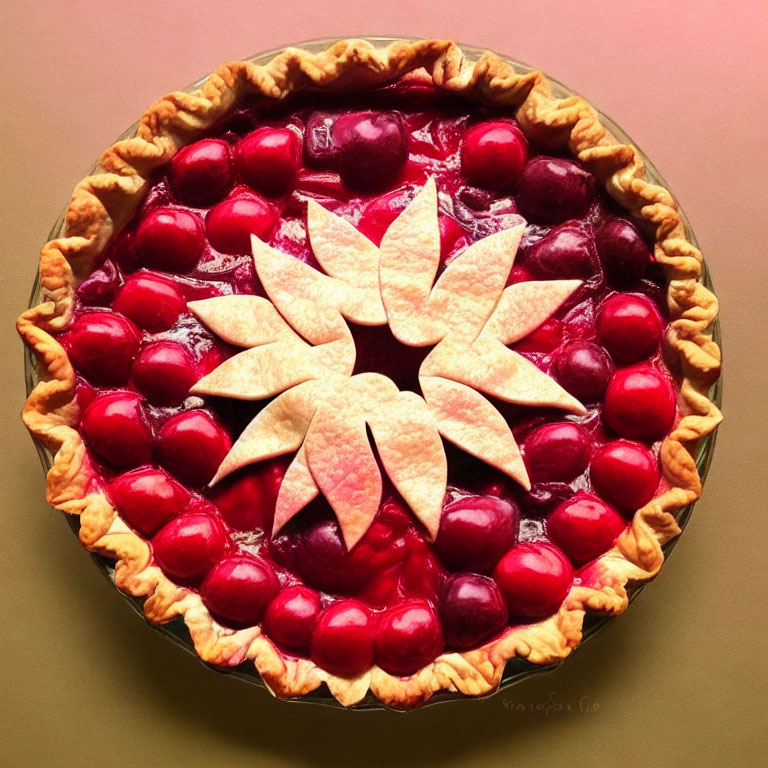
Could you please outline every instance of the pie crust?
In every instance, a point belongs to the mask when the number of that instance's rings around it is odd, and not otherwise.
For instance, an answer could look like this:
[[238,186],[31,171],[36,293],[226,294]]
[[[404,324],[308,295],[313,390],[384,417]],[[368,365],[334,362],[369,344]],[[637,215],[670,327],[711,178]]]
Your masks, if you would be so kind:
[[[701,484],[694,459],[697,442],[716,428],[722,416],[706,394],[719,375],[720,352],[707,330],[717,315],[717,299],[701,284],[702,255],[687,239],[682,218],[668,190],[646,181],[643,160],[634,146],[622,144],[600,123],[596,111],[580,97],[556,99],[546,78],[539,72],[520,73],[490,52],[471,63],[454,42],[440,40],[397,42],[381,49],[361,40],[344,40],[317,54],[290,47],[263,66],[237,61],[220,66],[194,93],[175,92],[158,101],[142,116],[135,137],[118,142],[101,155],[100,172],[78,183],[66,212],[66,236],[45,244],[40,257],[41,303],[23,313],[17,323],[20,334],[39,359],[39,381],[23,409],[24,423],[53,456],[46,498],[55,508],[80,517],[80,541],[91,551],[116,560],[115,582],[122,591],[143,599],[146,618],[160,624],[182,616],[201,659],[229,668],[250,660],[272,692],[281,697],[300,697],[324,684],[344,707],[360,703],[370,691],[385,706],[401,709],[417,708],[440,690],[479,697],[498,687],[507,661],[517,656],[539,665],[552,665],[567,657],[580,641],[586,611],[616,615],[628,606],[627,584],[652,579],[663,565],[663,546],[681,532],[674,515],[701,494]],[[310,660],[283,654],[255,627],[235,631],[214,621],[197,593],[172,583],[151,560],[149,544],[129,529],[110,504],[76,428],[80,414],[75,399],[75,373],[65,351],[52,336],[71,323],[75,288],[91,271],[111,236],[129,221],[146,195],[154,171],[168,162],[181,147],[197,139],[243,98],[259,94],[275,100],[306,89],[349,91],[389,82],[416,70],[427,73],[436,86],[488,104],[512,108],[525,135],[550,148],[566,148],[592,172],[616,201],[655,232],[655,256],[669,279],[667,296],[670,318],[665,353],[681,373],[680,405],[683,416],[661,445],[660,462],[669,489],[637,511],[616,545],[590,566],[590,586],[575,584],[557,613],[543,621],[511,629],[483,646],[467,652],[446,652],[410,677],[395,677],[376,667],[350,680],[329,673]]]

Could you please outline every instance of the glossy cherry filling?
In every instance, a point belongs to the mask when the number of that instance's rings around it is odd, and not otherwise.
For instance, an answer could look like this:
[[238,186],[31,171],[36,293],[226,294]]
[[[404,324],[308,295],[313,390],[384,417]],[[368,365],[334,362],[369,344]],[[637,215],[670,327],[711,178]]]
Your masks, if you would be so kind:
[[[308,657],[333,674],[354,678],[375,664],[391,675],[410,676],[444,652],[476,648],[512,627],[554,615],[585,566],[612,548],[634,512],[662,490],[658,462],[659,444],[677,420],[676,383],[663,361],[661,347],[666,323],[648,241],[577,160],[545,154],[527,140],[511,114],[461,103],[453,96],[396,86],[350,102],[342,97],[318,109],[316,96],[277,105],[247,104],[226,118],[208,136],[182,149],[155,181],[134,220],[109,243],[103,263],[78,288],[72,325],[59,336],[77,373],[80,428],[94,469],[123,520],[151,545],[153,561],[171,581],[197,593],[215,621],[230,630],[257,625],[284,654]],[[193,317],[186,302],[233,293],[265,296],[250,255],[251,234],[318,269],[306,231],[307,200],[312,199],[347,220],[376,244],[430,176],[439,189],[440,270],[471,243],[526,220],[523,240],[507,283],[575,278],[583,283],[555,314],[511,347],[587,406],[587,415],[495,402],[517,439],[531,484],[530,491],[454,447],[445,446],[450,465],[443,514],[434,542],[392,487],[386,485],[377,517],[359,542],[348,551],[331,508],[321,495],[273,536],[274,507],[290,455],[250,466],[210,486],[229,448],[263,404],[189,394],[196,382],[236,352]],[[430,349],[404,346],[385,327],[350,326],[357,351],[355,373],[376,371],[418,394],[418,368]]]

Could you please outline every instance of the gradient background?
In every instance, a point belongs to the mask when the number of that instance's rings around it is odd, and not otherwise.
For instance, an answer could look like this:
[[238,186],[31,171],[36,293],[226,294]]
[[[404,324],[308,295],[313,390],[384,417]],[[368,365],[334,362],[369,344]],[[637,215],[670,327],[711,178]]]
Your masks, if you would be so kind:
[[[768,220],[767,83],[768,11],[764,2],[564,1],[510,3],[392,0],[385,3],[295,2],[70,2],[60,4],[3,0],[0,5],[1,237],[4,276],[0,282],[2,370],[0,540],[0,763],[4,766],[360,766],[536,766],[763,765],[768,748],[765,731],[768,654],[765,609],[768,524],[766,520],[766,305]],[[310,38],[364,34],[446,37],[497,50],[537,66],[583,94],[620,124],[657,165],[686,211],[709,263],[721,302],[726,357],[725,416],[706,493],[672,558],[631,609],[556,671],[526,681],[486,702],[461,702],[407,714],[346,712],[274,701],[266,692],[213,673],[146,627],[102,579],[61,518],[45,505],[39,460],[17,417],[23,400],[22,351],[11,324],[26,303],[40,246],[75,184],[104,149],[158,96],[196,80],[222,61]]]

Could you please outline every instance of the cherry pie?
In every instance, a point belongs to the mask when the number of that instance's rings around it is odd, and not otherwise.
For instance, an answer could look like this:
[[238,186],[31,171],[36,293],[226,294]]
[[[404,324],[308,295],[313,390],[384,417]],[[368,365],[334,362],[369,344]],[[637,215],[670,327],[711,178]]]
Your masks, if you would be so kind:
[[24,410],[25,424],[54,455],[47,495],[54,507],[80,516],[80,540],[89,550],[116,559],[115,583],[131,596],[143,597],[146,616],[158,624],[182,615],[201,658],[222,668],[252,663],[276,696],[297,698],[325,684],[340,703],[354,706],[371,691],[386,706],[413,709],[441,690],[477,696],[493,691],[513,656],[546,666],[565,658],[580,641],[585,611],[616,615],[628,606],[627,584],[651,579],[663,564],[662,546],[680,533],[674,514],[701,493],[693,452],[721,417],[705,394],[719,373],[719,350],[707,334],[717,303],[700,281],[701,262],[667,190],[647,183],[638,151],[613,139],[583,99],[555,99],[544,76],[518,73],[491,53],[472,63],[450,41],[399,42],[382,49],[353,39],[316,54],[289,48],[264,67],[241,62],[223,65],[196,92],[171,94],[145,112],[135,137],[117,143],[102,155],[100,173],[79,183],[67,211],[66,236],[43,247],[40,272],[44,302],[21,315],[18,330],[40,359],[41,377]]

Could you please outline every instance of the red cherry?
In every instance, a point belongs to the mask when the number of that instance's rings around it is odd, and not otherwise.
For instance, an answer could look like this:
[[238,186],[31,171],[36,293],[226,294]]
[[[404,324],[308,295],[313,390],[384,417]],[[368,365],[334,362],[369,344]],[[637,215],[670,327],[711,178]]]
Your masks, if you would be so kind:
[[507,285],[515,284],[533,280],[534,276],[528,268],[521,264],[515,264],[510,271],[510,274],[507,280]]
[[88,305],[106,305],[111,301],[118,284],[119,275],[113,262],[106,258],[101,267],[93,271],[77,288],[77,294],[83,304]]
[[505,596],[511,616],[538,618],[550,615],[557,610],[567,595],[573,580],[573,570],[568,560],[559,548],[544,541],[527,541],[519,544],[508,552],[499,562],[494,572],[494,578]]
[[459,244],[468,242],[464,231],[457,221],[453,217],[441,214],[438,218],[441,245],[440,254],[440,259],[441,263],[445,263]]
[[254,530],[271,531],[276,499],[280,484],[285,468],[284,462],[277,460],[259,462],[246,467],[234,473],[215,485],[207,494],[220,510],[222,516],[229,526],[239,531],[250,531]]
[[574,497],[562,503],[548,516],[546,524],[548,534],[577,567],[594,559],[609,549],[613,544],[616,538],[626,527],[626,520],[617,512],[594,495],[579,491]]
[[556,318],[548,318],[536,329],[519,341],[515,343],[514,349],[518,352],[543,352],[547,353],[551,352],[561,344],[563,335],[563,325],[562,321]]
[[357,226],[360,232],[370,239],[376,246],[380,245],[383,235],[392,223],[407,205],[410,196],[401,188],[372,199],[365,207]]
[[119,386],[127,381],[133,360],[138,350],[140,338],[139,330],[128,320],[120,315],[104,312],[92,312],[79,315],[61,339],[76,370],[94,384],[108,386]]
[[400,114],[369,111],[341,114],[331,126],[331,138],[336,150],[333,163],[344,181],[350,188],[369,192],[385,188],[393,183],[401,173],[408,156],[409,135]]
[[537,278],[548,279],[579,278],[586,279],[597,272],[597,261],[594,255],[594,248],[592,236],[586,228],[577,222],[568,222],[554,228],[543,237],[528,247],[525,257],[526,265]]
[[593,342],[578,340],[570,343],[557,354],[553,362],[553,375],[560,385],[576,398],[585,403],[590,403],[600,400],[606,391],[614,370],[610,357],[604,349]]
[[508,186],[520,175],[528,160],[528,143],[518,128],[510,123],[499,121],[489,121],[472,126],[467,132],[462,143],[461,154],[462,172],[469,182],[476,186],[492,189],[498,189]]
[[592,202],[596,185],[595,178],[575,162],[571,160],[541,156],[537,156],[530,161],[517,181],[515,199],[520,212],[526,219],[537,223],[556,224],[572,219],[581,218],[586,214]]
[[244,137],[237,146],[237,164],[242,178],[245,183],[267,196],[280,196],[289,191],[295,184],[300,165],[301,147],[299,138],[295,132],[289,128],[276,128],[264,127],[256,130]]
[[112,307],[127,316],[143,329],[153,333],[166,330],[172,327],[187,306],[181,293],[172,282],[159,276],[141,273],[130,277],[120,289]]
[[192,205],[209,205],[224,197],[232,185],[233,173],[229,145],[223,140],[210,138],[198,141],[181,149],[171,161],[170,180],[174,193],[182,202]]
[[190,497],[188,492],[165,472],[154,468],[141,468],[119,476],[109,485],[109,494],[117,510],[126,522],[146,537],[150,537],[163,525],[182,514]]
[[435,545],[437,553],[447,566],[455,570],[491,571],[502,555],[515,544],[519,523],[519,511],[512,502],[500,499],[478,496],[466,496],[445,505]]
[[392,675],[405,676],[413,674],[437,657],[442,651],[444,647],[442,632],[438,618],[434,610],[428,602],[421,600],[409,600],[386,611],[379,620],[375,638],[375,662],[385,671]]
[[190,388],[198,378],[194,368],[194,364],[189,354],[183,346],[174,342],[165,341],[152,344],[144,348],[133,366],[133,381],[137,388],[152,404],[162,406],[179,405],[187,396]]
[[218,562],[208,574],[200,589],[200,593],[205,605],[213,616],[224,625],[237,628],[255,625],[260,621],[268,605],[278,592],[280,588],[279,582],[272,566],[263,559],[250,555],[234,555]]
[[184,273],[190,271],[197,265],[203,250],[203,229],[199,216],[186,210],[167,208],[156,208],[141,220],[136,231],[136,243],[147,263],[168,271]]
[[656,353],[662,336],[662,321],[657,310],[651,301],[644,297],[627,294],[615,294],[602,303],[596,321],[596,329],[598,337],[618,365],[627,365],[645,360]]
[[231,447],[231,441],[225,430],[205,411],[191,410],[172,416],[161,428],[157,437],[157,443],[164,466],[183,483],[192,487],[199,487],[208,483],[213,477]]
[[596,247],[606,276],[611,283],[621,286],[631,285],[641,278],[649,265],[651,254],[647,245],[635,227],[626,219],[614,218],[604,223],[595,234]]
[[100,458],[117,467],[133,467],[150,462],[152,457],[152,434],[143,414],[142,404],[144,399],[135,394],[123,392],[115,392],[101,395],[92,401],[83,414],[81,421],[81,430],[89,447]]
[[290,586],[278,594],[270,604],[264,617],[264,630],[271,640],[283,649],[303,654],[309,654],[312,632],[321,610],[320,598],[317,592],[304,586]]
[[369,610],[362,604],[353,600],[341,600],[328,607],[321,615],[314,627],[311,642],[311,657],[322,668],[333,674],[349,678],[357,676],[370,668],[373,662],[375,621]]
[[532,431],[526,438],[523,446],[525,462],[533,482],[570,482],[585,471],[589,463],[592,445],[589,434],[583,426],[570,422],[559,422],[540,426]]
[[155,536],[152,543],[154,558],[164,573],[170,578],[180,583],[196,584],[200,582],[223,556],[228,548],[228,539],[221,526],[210,516],[204,513],[192,513],[175,518],[165,525]]
[[507,625],[508,615],[506,603],[496,583],[490,578],[476,574],[463,573],[451,576],[446,584],[441,598],[439,611],[446,645],[451,648],[463,650],[476,647],[500,632]]
[[206,220],[208,237],[212,246],[220,252],[232,254],[241,253],[251,253],[251,235],[254,234],[264,241],[268,241],[273,233],[278,221],[277,209],[271,204],[254,194],[240,196],[223,201],[211,210]]
[[621,437],[652,443],[668,434],[672,427],[676,413],[676,400],[674,390],[670,382],[656,369],[648,365],[639,365],[617,371],[612,378],[606,393],[604,403],[604,417],[607,424]]
[[595,491],[609,503],[625,512],[631,512],[643,506],[652,499],[658,486],[660,477],[657,459],[647,448],[639,444],[625,440],[618,440],[603,446],[593,454],[590,470],[590,478]]

